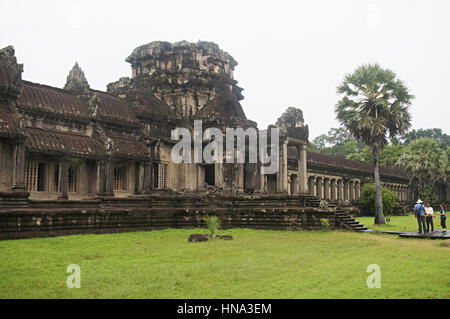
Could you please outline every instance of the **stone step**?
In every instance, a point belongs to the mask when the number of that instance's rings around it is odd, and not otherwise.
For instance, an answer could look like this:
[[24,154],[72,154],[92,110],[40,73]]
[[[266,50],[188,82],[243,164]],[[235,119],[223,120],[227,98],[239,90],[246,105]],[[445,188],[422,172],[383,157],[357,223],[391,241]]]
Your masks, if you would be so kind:
[[335,212],[336,219],[343,223],[355,231],[360,232],[366,231],[368,228],[361,224],[353,217],[347,212],[342,211],[339,211]]

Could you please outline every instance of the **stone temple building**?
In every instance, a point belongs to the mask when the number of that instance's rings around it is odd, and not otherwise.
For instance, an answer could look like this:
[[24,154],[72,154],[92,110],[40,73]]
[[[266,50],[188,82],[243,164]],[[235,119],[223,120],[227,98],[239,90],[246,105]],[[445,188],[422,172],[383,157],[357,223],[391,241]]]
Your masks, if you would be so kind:
[[[85,202],[86,207],[94,201],[125,198],[143,198],[157,195],[176,198],[194,194],[198,195],[215,193],[236,198],[252,195],[308,195],[331,202],[354,201],[359,197],[361,185],[371,180],[374,171],[371,164],[307,151],[308,127],[302,118],[295,119],[281,131],[279,147],[279,169],[276,174],[260,175],[261,163],[174,163],[171,158],[171,148],[178,142],[171,139],[171,131],[177,127],[193,128],[194,120],[203,120],[203,128],[216,127],[224,131],[226,127],[257,128],[257,124],[247,118],[240,102],[243,98],[242,91],[232,75],[237,62],[214,43],[200,41],[196,43],[182,42],[172,43],[156,41],[136,48],[126,60],[131,64],[132,74],[108,85],[106,92],[91,89],[82,69],[76,64],[70,72],[63,89],[22,80],[23,65],[17,63],[13,47],[6,47],[0,51],[0,207],[30,207],[56,207],[64,202]],[[402,201],[413,201],[413,195],[408,188],[408,178],[401,170],[384,166],[381,170],[382,183],[396,192]]]

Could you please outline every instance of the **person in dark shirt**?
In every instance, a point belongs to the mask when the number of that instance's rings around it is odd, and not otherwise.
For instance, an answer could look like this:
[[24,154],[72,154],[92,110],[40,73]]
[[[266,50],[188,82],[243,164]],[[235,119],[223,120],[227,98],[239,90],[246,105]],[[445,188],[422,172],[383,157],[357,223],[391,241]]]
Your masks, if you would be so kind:
[[440,221],[442,229],[443,227],[443,232],[446,232],[446,208],[444,204],[442,204],[444,203],[440,204],[440,208],[439,212],[436,213],[440,215]]

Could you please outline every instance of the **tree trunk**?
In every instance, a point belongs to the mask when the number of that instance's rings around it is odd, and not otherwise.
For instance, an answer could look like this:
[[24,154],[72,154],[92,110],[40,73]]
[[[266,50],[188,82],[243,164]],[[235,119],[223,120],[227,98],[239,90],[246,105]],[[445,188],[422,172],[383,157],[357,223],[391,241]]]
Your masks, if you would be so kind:
[[374,224],[385,224],[385,219],[383,213],[382,195],[381,186],[380,175],[379,162],[379,158],[378,154],[374,154],[375,161],[375,165],[374,176],[376,193],[375,202],[375,217]]

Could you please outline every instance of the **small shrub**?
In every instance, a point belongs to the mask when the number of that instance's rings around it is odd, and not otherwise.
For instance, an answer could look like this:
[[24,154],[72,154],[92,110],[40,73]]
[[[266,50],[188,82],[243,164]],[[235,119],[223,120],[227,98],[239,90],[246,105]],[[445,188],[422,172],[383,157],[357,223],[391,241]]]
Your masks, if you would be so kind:
[[213,216],[205,215],[203,218],[204,222],[206,223],[207,227],[211,233],[212,236],[215,237],[221,225],[221,221],[220,220],[217,216]]
[[[358,204],[361,208],[362,214],[368,216],[375,216],[375,198],[376,194],[374,182],[369,184],[364,184],[361,190],[361,194],[358,200]],[[383,213],[385,215],[389,213],[395,205],[399,199],[395,192],[392,191],[385,187],[381,187],[382,191]]]
[[322,225],[322,230],[328,230],[329,226],[329,220],[325,218],[321,219],[320,218],[321,227]]

